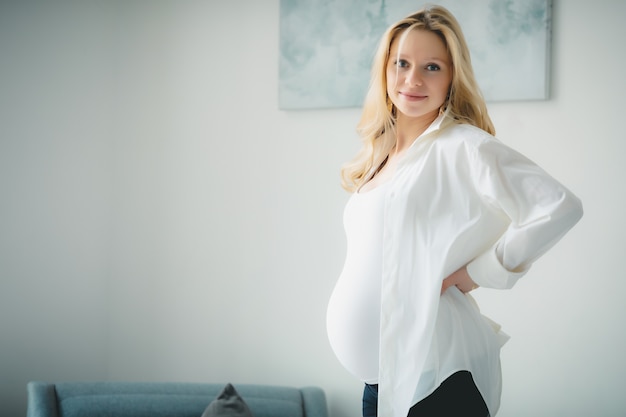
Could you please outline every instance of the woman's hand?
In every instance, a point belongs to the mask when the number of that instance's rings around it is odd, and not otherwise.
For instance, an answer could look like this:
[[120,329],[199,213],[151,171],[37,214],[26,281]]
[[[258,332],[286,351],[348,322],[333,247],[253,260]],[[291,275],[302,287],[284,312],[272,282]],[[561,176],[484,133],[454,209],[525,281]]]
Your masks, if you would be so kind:
[[453,273],[449,276],[443,280],[441,291],[442,295],[450,286],[455,286],[463,293],[467,293],[479,287],[471,278],[468,273],[466,267],[462,267],[462,268]]

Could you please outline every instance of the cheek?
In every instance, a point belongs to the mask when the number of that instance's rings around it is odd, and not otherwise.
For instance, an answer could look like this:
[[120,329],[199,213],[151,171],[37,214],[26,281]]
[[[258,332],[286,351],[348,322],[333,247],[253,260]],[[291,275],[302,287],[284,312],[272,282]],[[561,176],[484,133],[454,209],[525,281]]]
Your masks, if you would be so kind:
[[451,86],[451,80],[450,80],[446,78],[442,80],[441,81],[440,86],[439,88],[442,95],[447,96]]
[[387,85],[395,85],[397,80],[401,76],[400,74],[402,71],[394,64],[390,62],[389,62],[387,66],[386,65],[386,70],[385,72],[387,80]]

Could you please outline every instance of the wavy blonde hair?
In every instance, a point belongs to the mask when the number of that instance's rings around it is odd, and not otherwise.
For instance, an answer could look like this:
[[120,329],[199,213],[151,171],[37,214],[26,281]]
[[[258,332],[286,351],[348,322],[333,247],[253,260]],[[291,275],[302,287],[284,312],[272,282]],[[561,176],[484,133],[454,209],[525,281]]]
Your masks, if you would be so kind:
[[366,95],[360,120],[357,126],[357,131],[363,142],[363,146],[354,159],[343,166],[341,171],[342,185],[347,191],[353,192],[369,179],[374,169],[378,169],[387,157],[395,144],[395,130],[396,110],[387,93],[387,81],[386,70],[390,56],[391,45],[400,34],[410,30],[425,30],[437,34],[443,41],[451,58],[452,68],[452,81],[446,102],[442,105],[442,110],[448,110],[450,116],[459,122],[473,125],[493,135],[495,130],[487,111],[485,102],[474,76],[469,50],[458,21],[446,8],[439,6],[430,6],[401,20],[387,29],[382,38],[374,58],[369,88]]

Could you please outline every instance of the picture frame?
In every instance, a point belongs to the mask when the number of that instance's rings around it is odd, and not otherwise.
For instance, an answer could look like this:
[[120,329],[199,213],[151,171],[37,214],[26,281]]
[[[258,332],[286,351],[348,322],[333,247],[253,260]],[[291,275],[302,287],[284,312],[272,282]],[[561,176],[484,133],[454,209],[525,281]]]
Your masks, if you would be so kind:
[[[280,0],[279,109],[287,110],[360,107],[368,87],[373,56],[382,35],[391,24],[416,11],[420,6],[405,0]],[[546,100],[549,96],[549,84],[552,0],[443,0],[438,3],[449,9],[459,21],[469,46],[476,78],[486,101]]]

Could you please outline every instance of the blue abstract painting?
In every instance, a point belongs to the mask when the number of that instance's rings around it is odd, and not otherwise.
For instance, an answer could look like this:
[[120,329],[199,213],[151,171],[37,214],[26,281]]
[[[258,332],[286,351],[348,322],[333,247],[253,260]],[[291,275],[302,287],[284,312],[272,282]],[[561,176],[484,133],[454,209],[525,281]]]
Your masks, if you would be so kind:
[[[382,35],[388,26],[423,7],[421,3],[405,0],[280,0],[279,108],[284,109],[300,109],[360,107],[368,86],[373,56]],[[487,101],[541,100],[548,98],[551,12],[552,0],[442,0],[437,3],[449,9],[460,22],[470,48],[474,68],[478,82]]]

